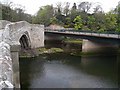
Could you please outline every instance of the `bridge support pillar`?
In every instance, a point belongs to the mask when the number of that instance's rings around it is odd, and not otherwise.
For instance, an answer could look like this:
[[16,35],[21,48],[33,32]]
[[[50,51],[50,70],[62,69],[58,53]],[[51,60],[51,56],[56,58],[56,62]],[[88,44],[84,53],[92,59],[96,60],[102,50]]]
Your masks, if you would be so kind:
[[87,40],[83,39],[82,50],[82,52],[96,52],[94,53],[99,52],[106,52],[106,51],[110,53],[110,50],[112,52],[117,50],[118,46],[118,45],[110,43],[100,42]]
[[15,44],[11,45],[11,54],[13,66],[13,83],[15,88],[20,88],[20,83],[19,70],[19,55],[20,45],[18,44]]

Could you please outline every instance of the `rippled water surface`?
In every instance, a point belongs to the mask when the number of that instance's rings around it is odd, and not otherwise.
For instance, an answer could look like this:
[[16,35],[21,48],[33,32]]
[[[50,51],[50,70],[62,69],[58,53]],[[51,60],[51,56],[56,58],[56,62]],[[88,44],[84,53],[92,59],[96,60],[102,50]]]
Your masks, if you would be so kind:
[[[117,62],[119,57],[116,55],[111,55],[109,54],[97,56],[74,56],[70,54],[72,52],[62,52],[64,53],[59,53],[43,54],[38,57],[32,58],[21,58],[20,61],[20,66],[21,80],[21,84],[22,88],[113,88],[118,87],[118,74],[117,70],[118,66]],[[65,45],[59,45],[61,46],[55,45],[50,46],[52,45],[47,44],[46,46],[49,48],[52,47],[58,47],[66,49],[68,51],[72,50],[71,49],[75,52],[76,51],[80,51],[80,45],[74,45],[76,44],[70,45],[71,44]]]

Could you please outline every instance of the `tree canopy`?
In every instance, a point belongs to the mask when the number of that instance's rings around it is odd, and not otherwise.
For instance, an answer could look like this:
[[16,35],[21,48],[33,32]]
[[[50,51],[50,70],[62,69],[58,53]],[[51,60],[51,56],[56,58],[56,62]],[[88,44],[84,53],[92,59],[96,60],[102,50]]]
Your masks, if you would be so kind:
[[34,24],[45,24],[43,25],[48,26],[51,24],[56,24],[61,25],[66,28],[74,28],[78,30],[87,30],[103,32],[106,31],[111,31],[120,32],[120,5],[118,4],[114,10],[110,10],[109,12],[105,13],[102,8],[100,4],[94,5],[93,3],[89,2],[87,2],[73,3],[72,7],[69,2],[64,3],[58,2],[56,5],[56,7],[53,7],[53,5],[47,5],[40,7],[40,8],[36,14],[36,15],[33,16],[26,13],[25,12],[24,8],[22,6],[20,7],[12,8],[11,5],[12,7],[11,3],[7,5],[3,4],[0,4],[0,13],[3,13],[1,14],[0,15],[0,19],[2,19],[12,21],[17,21],[24,20]]
[[15,7],[13,10],[12,5],[12,3],[11,2],[8,4],[1,4],[0,2],[0,18],[1,20],[5,20],[12,21],[12,22],[24,20],[28,22],[32,23],[32,16],[29,14],[25,13],[25,11],[23,7],[22,6],[20,7]]

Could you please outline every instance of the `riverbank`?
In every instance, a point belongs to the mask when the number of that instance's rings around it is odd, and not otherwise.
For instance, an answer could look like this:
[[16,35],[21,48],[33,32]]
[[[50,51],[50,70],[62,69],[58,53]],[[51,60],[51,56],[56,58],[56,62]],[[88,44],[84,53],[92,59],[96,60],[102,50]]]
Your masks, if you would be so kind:
[[74,39],[66,38],[68,39],[64,39],[63,42],[66,43],[71,43],[78,44],[82,44],[82,40],[78,39]]
[[[38,49],[30,50],[26,50],[22,51],[22,54],[20,54],[20,58],[27,58],[34,57],[45,54],[50,54],[63,53],[67,53],[72,56],[76,56],[80,57],[81,56],[86,56],[84,57],[89,56],[98,56],[103,55],[101,56],[106,56],[106,52],[87,52],[77,51],[70,51],[70,50],[66,52],[64,49],[60,48],[36,48]],[[113,53],[110,55],[116,55],[117,52],[112,52],[114,53],[110,52],[107,52],[108,53]]]
[[47,53],[48,54],[53,53],[57,53],[64,52],[64,50],[60,48],[52,48],[46,49],[48,48],[39,48],[38,51],[39,49],[39,54],[46,54]]
[[[82,40],[78,39],[72,39],[69,38],[65,39],[61,42],[63,43],[57,43],[60,44],[56,46],[58,47],[53,46],[55,47],[49,47],[51,46],[40,48],[28,50],[22,50],[21,54],[22,53],[21,55],[20,53],[20,57],[26,58],[38,56],[44,54],[60,53],[68,53],[73,56],[79,56],[77,57],[82,56],[97,56],[101,55],[103,56],[107,54],[115,55],[117,55],[115,54],[120,55],[120,48],[119,50],[117,49],[116,51],[116,49],[112,51],[113,50],[107,50],[107,51],[106,53],[106,49],[101,50],[102,52],[97,51],[93,52],[82,52],[82,45],[81,47],[82,43]],[[55,43],[57,42],[53,42],[51,43]]]
[[36,48],[38,49],[26,50],[21,50],[20,53],[20,58],[27,58],[34,57],[38,56],[42,54],[47,54],[56,53],[60,53],[64,52],[64,50],[60,48],[48,48],[50,49],[44,48]]

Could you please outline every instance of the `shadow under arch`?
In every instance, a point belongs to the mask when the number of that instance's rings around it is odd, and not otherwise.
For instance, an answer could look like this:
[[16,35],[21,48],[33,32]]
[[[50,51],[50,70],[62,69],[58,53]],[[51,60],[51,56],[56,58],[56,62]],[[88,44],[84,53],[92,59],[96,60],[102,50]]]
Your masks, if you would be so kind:
[[26,50],[31,48],[31,45],[30,40],[26,32],[25,34],[24,34],[20,37],[19,41],[21,45],[22,50],[23,49],[27,49]]

